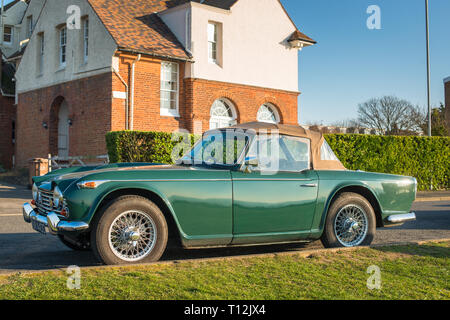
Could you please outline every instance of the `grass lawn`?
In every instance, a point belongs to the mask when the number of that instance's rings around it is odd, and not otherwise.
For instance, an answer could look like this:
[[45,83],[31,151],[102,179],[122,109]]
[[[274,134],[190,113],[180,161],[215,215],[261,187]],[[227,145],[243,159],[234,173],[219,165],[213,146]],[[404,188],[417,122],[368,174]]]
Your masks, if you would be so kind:
[[[354,251],[345,251],[320,253],[304,258],[297,255],[281,255],[274,257],[258,257],[213,261],[183,262],[171,264],[91,269],[81,269],[81,290],[68,290],[66,284],[68,275],[62,271],[25,275],[0,276],[0,299],[187,299],[365,299],[450,299],[450,242],[420,244],[395,247],[396,246],[370,249],[364,248]],[[367,285],[368,274],[367,270],[370,265],[377,265],[381,270],[381,289],[368,290]]]

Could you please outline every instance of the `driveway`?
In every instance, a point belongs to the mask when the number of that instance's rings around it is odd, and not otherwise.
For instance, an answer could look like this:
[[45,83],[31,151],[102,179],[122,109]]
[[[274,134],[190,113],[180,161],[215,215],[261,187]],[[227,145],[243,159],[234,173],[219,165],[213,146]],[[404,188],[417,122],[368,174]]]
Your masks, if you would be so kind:
[[[33,231],[30,224],[23,222],[21,205],[30,199],[30,191],[21,187],[8,186],[0,184],[0,273],[6,273],[61,268],[72,265],[85,266],[94,266],[98,264],[91,252],[74,252],[64,246],[56,237],[49,235],[44,236]],[[407,223],[399,227],[378,229],[374,244],[387,244],[399,242],[415,241],[446,238],[450,238],[450,201],[442,201],[438,202],[414,202],[413,209],[417,215],[417,221]],[[199,259],[203,258],[268,253],[281,252],[319,248],[323,248],[320,241],[309,243],[300,243],[292,244],[235,248],[188,250],[178,249],[168,249],[161,260]]]

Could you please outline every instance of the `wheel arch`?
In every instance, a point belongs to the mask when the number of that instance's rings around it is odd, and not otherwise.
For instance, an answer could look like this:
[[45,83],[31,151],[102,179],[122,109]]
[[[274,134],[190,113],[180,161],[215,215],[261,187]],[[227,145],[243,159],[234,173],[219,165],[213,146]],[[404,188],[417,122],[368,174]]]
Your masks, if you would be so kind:
[[384,226],[382,218],[382,212],[380,204],[375,194],[369,187],[360,185],[346,185],[336,190],[329,199],[328,203],[325,210],[325,217],[327,217],[329,209],[333,203],[342,193],[349,192],[361,195],[363,197],[369,202],[374,210],[376,218],[377,227],[382,227]]
[[183,232],[172,209],[168,203],[164,200],[162,196],[155,192],[147,189],[139,188],[123,188],[117,189],[111,191],[102,197],[95,209],[92,213],[92,220],[96,214],[112,201],[117,198],[121,196],[130,195],[140,196],[149,200],[156,204],[163,214],[166,220],[168,227],[169,235],[169,241],[171,240],[176,241],[176,245],[182,246],[182,236]]

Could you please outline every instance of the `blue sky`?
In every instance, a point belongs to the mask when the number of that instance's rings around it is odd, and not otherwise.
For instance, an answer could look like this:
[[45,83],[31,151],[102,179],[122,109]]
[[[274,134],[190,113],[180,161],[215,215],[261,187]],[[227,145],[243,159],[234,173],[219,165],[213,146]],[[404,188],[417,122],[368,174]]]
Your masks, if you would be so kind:
[[[426,58],[425,35],[425,0],[310,0],[281,0],[292,18],[303,32],[319,42],[316,46],[305,48],[300,54],[300,88],[301,94],[299,102],[301,123],[316,122],[326,124],[357,117],[357,105],[371,98],[386,95],[395,95],[426,108]],[[431,100],[433,105],[438,106],[440,102],[444,102],[444,92],[443,79],[450,76],[450,0],[429,0],[430,4],[431,85]],[[378,5],[381,10],[381,30],[369,30],[365,24],[369,16],[366,12],[369,5]]]

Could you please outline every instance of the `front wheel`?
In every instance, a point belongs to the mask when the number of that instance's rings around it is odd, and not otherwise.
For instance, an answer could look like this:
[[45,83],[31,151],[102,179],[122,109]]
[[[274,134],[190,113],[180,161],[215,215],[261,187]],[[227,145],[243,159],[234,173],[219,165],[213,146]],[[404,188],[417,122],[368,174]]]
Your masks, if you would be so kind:
[[122,196],[107,205],[96,217],[91,235],[91,242],[94,253],[100,261],[109,265],[153,262],[159,260],[166,248],[168,236],[168,229],[166,221],[162,212],[154,203],[145,198],[137,196]]
[[358,194],[352,193],[342,193],[330,206],[325,224],[325,229],[321,239],[323,245],[327,248],[346,247],[367,246],[371,244],[374,238],[376,230],[376,220],[374,211],[367,199]]

